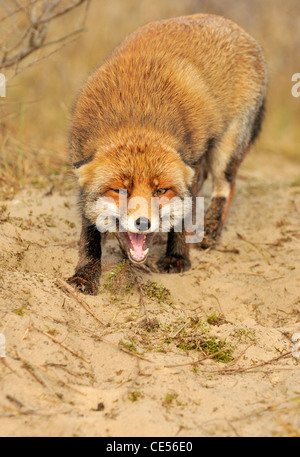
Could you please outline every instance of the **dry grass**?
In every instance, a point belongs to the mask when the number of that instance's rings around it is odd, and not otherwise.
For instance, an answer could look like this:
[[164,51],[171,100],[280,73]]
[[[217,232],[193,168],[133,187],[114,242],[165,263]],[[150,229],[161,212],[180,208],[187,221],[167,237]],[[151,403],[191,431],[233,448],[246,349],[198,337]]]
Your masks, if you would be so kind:
[[[230,0],[185,0],[167,0],[163,2],[156,0],[112,0],[108,2],[92,0],[86,21],[86,32],[79,38],[37,65],[30,66],[32,60],[24,61],[28,68],[7,84],[6,99],[0,99],[1,126],[0,133],[1,183],[5,188],[5,195],[10,187],[14,191],[24,184],[49,186],[55,176],[65,174],[67,161],[67,135],[71,106],[82,83],[93,69],[98,66],[116,45],[129,33],[144,23],[163,18],[200,12],[206,12],[224,15],[237,22],[261,42],[265,50],[269,69],[269,84],[268,109],[263,132],[255,150],[275,154],[282,154],[294,160],[298,158],[300,102],[291,95],[291,75],[299,71],[295,64],[299,59],[299,46],[297,46],[298,24],[300,5],[296,0],[288,0],[283,3],[278,0],[242,0],[238,2]],[[59,18],[50,26],[48,40],[54,40],[63,32],[67,33],[79,27],[86,9],[80,7],[69,15]],[[13,39],[13,30],[4,20],[0,25],[0,33],[5,34],[6,42]],[[4,11],[0,5],[0,17],[4,17]],[[6,74],[8,80],[10,75]]]
[[11,199],[20,190],[28,186],[38,188],[45,188],[50,194],[55,187],[58,190],[66,190],[73,185],[73,179],[67,163],[65,155],[59,151],[54,149],[40,147],[23,141],[13,136],[12,134],[7,133],[3,137],[0,146],[1,165],[0,170],[0,199]]

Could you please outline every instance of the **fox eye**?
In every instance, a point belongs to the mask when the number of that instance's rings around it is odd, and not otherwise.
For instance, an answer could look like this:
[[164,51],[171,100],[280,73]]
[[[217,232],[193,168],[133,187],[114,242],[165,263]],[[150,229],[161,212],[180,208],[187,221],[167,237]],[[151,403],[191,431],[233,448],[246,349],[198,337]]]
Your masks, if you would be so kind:
[[112,191],[119,194],[123,194],[127,193],[127,190],[122,188],[123,189],[111,189]]
[[167,188],[159,188],[161,189],[156,189],[158,190],[154,191],[154,195],[157,196],[161,196],[165,194],[169,189]]

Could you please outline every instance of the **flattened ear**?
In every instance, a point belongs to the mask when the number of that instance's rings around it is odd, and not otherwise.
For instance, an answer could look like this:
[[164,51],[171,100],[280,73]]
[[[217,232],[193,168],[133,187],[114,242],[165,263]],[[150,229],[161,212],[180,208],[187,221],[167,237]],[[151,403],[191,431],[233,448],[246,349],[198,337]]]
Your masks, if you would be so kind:
[[89,156],[77,162],[73,163],[73,165],[72,165],[74,170],[75,170],[88,163],[92,161],[94,156],[92,155]]
[[84,187],[84,185],[86,181],[89,174],[88,169],[86,166],[91,162],[93,161],[93,157],[92,155],[84,159],[77,162],[73,163],[73,170],[78,179],[80,187]]
[[73,170],[78,179],[79,185],[81,187],[85,187],[85,186],[89,179],[90,173],[89,168],[89,164],[84,164],[86,165],[81,165],[83,166],[73,168]]
[[104,156],[96,156],[84,160],[73,165],[74,172],[78,179],[80,187],[89,187],[90,189],[94,189],[100,192],[110,178],[113,171],[107,160]]
[[184,165],[184,176],[185,182],[188,187],[192,185],[192,181],[195,173],[193,169],[189,166],[185,164]]
[[81,188],[88,187],[97,187],[97,182],[101,182],[101,178],[103,175],[103,168],[100,161],[95,158],[90,159],[92,160],[87,160],[77,163],[77,165],[80,164],[80,165],[74,168],[74,172],[78,179],[79,184]]

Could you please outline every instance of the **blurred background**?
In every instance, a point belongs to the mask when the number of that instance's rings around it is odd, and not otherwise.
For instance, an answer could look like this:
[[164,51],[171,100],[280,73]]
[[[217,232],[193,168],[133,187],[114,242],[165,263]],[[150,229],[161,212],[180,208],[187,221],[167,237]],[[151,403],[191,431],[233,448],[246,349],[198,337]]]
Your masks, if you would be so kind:
[[72,103],[86,78],[95,69],[124,37],[141,25],[155,20],[197,13],[210,13],[222,15],[235,21],[260,42],[264,48],[269,70],[269,82],[266,117],[263,130],[253,154],[281,155],[299,164],[300,116],[300,98],[292,97],[292,75],[300,72],[300,0],[208,0],[47,0],[0,0],[0,72],[6,77],[6,97],[0,97],[0,175],[2,194],[8,199],[19,189],[28,184],[36,186],[55,185],[66,185],[66,178],[69,174],[67,140]]

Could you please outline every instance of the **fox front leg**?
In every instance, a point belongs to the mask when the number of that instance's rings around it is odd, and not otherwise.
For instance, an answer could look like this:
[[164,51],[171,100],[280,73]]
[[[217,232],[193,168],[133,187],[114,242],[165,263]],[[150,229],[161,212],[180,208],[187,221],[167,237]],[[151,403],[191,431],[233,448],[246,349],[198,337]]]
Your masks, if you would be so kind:
[[213,246],[217,241],[221,233],[227,214],[231,201],[234,191],[234,184],[232,184],[230,192],[228,197],[223,196],[219,196],[213,197],[205,215],[204,230],[204,237],[200,245],[201,249],[206,249]]
[[161,272],[174,273],[179,273],[184,271],[188,269],[191,265],[189,257],[189,245],[185,242],[186,232],[176,232],[172,229],[168,234],[167,249],[166,254],[162,256],[159,260],[157,264],[158,267]]
[[86,294],[96,295],[98,293],[99,281],[101,270],[101,234],[94,225],[92,225],[83,215],[82,220],[82,229],[80,238],[79,253],[79,261],[76,267],[76,270],[74,275],[68,279],[68,283],[78,288],[82,292]]
[[[204,237],[202,241],[199,245],[200,248],[206,249],[212,246],[217,242],[222,230],[234,192],[237,170],[248,150],[249,146],[251,132],[247,124],[247,130],[241,122],[234,121],[220,140],[214,144],[207,157],[209,170],[212,176],[213,182],[213,188],[211,201],[206,212],[204,222]],[[241,135],[244,127],[243,141],[241,141]]]

